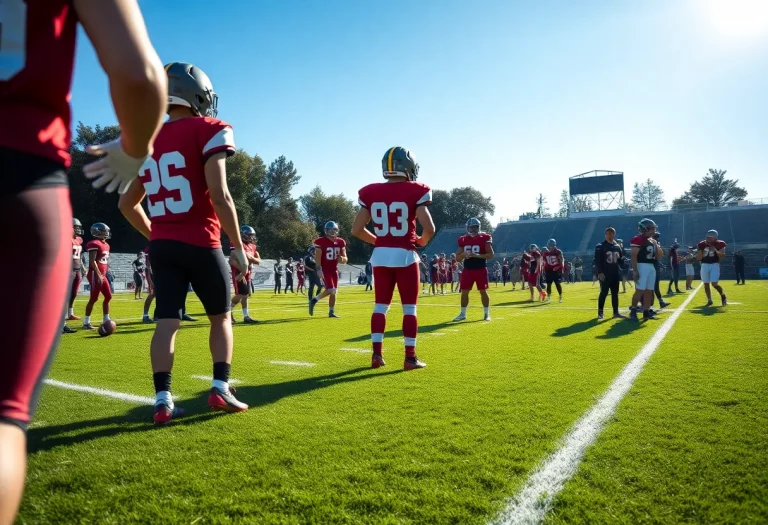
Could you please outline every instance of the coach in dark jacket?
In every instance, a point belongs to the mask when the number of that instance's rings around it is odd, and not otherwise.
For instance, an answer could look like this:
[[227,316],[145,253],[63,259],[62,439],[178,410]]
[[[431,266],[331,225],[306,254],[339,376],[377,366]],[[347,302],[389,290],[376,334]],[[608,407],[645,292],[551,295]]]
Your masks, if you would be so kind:
[[736,250],[734,257],[733,262],[736,274],[736,284],[745,284],[745,269],[746,263],[745,258],[740,250]]

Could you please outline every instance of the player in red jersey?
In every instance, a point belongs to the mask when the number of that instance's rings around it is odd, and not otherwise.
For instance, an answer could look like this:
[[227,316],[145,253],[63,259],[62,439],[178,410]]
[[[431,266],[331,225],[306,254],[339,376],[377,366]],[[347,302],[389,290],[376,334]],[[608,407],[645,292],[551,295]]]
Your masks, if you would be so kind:
[[[373,349],[372,367],[377,368],[385,365],[382,355],[383,338],[386,325],[386,316],[397,285],[403,309],[402,331],[405,341],[405,353],[404,370],[411,370],[426,367],[417,357],[415,351],[418,326],[416,305],[419,293],[419,256],[415,249],[425,246],[433,236],[435,229],[428,207],[431,203],[432,193],[429,187],[416,181],[419,167],[411,152],[401,147],[393,147],[386,151],[382,161],[382,171],[386,182],[367,185],[359,191],[359,203],[361,207],[354,221],[352,233],[365,242],[374,245],[371,261],[375,283],[375,304],[371,319],[371,337]],[[418,236],[416,232],[417,219],[422,228],[422,235]],[[374,227],[372,233],[365,228],[371,220]]]
[[[652,219],[645,218],[638,222],[638,234],[631,239],[631,260],[634,274],[635,288],[630,309],[630,319],[638,322],[638,312],[642,310],[644,319],[658,319],[650,309],[652,302],[656,280],[656,270],[654,262],[662,256],[661,248],[653,237],[657,229],[656,223]],[[642,303],[639,309],[637,304]]]
[[66,325],[66,320],[79,320],[82,319],[74,314],[74,302],[77,296],[82,279],[86,273],[85,266],[83,263],[83,240],[81,236],[83,233],[82,224],[77,218],[73,218],[72,251],[72,272],[68,311],[63,329],[63,333],[72,333],[77,332]]
[[[551,300],[551,286],[553,281],[559,294],[559,302],[563,302],[563,296],[561,284],[564,264],[564,259],[562,251],[558,248],[555,239],[550,239],[547,244],[547,248],[542,254],[544,265],[546,288],[546,292],[548,296],[547,301]],[[597,275],[596,270],[593,274]]]
[[705,239],[697,244],[697,253],[696,257],[701,263],[701,277],[707,298],[707,302],[706,306],[712,306],[711,287],[715,288],[721,296],[721,302],[722,306],[727,306],[727,298],[722,288],[719,284],[720,270],[720,260],[725,257],[725,253],[726,243],[718,238],[718,232],[715,230],[709,230],[706,235]]
[[536,244],[531,244],[527,253],[529,256],[529,266],[527,274],[527,281],[530,291],[530,301],[534,302],[534,288],[539,291],[539,297],[540,301],[544,301],[546,299],[547,295],[546,291],[541,287],[540,276],[543,269],[543,260],[541,252]]
[[85,247],[89,259],[87,276],[90,289],[90,297],[85,309],[85,315],[83,321],[83,328],[89,330],[95,329],[91,323],[91,315],[95,304],[100,294],[104,297],[102,305],[103,317],[103,322],[110,321],[109,306],[112,296],[111,289],[106,275],[109,265],[110,247],[106,241],[111,238],[110,228],[106,224],[99,222],[91,226],[90,233],[94,239],[88,242]]
[[[4,0],[0,5],[0,115],[0,170],[4,182],[0,191],[0,216],[5,223],[24,224],[25,228],[12,228],[6,238],[10,245],[34,246],[35,256],[21,266],[13,257],[2,260],[2,274],[14,277],[3,291],[14,298],[14,307],[4,314],[7,323],[0,362],[0,524],[12,523],[21,496],[25,473],[26,427],[34,410],[39,389],[61,329],[72,275],[71,226],[72,217],[67,182],[71,133],[69,98],[78,20],[92,42],[109,79],[114,107],[122,133],[121,140],[107,148],[92,148],[88,150],[108,153],[85,172],[97,177],[98,188],[117,179],[117,186],[135,178],[160,124],[166,91],[161,65],[149,41],[138,6],[132,0],[52,0],[42,1]],[[46,289],[46,301],[28,291]]]
[[340,318],[335,312],[335,307],[338,284],[338,263],[347,264],[346,241],[338,236],[339,231],[338,224],[329,220],[324,226],[325,236],[319,238],[314,241],[315,250],[314,259],[320,263],[317,274],[325,288],[322,292],[309,300],[309,314],[313,315],[315,307],[319,300],[329,296],[329,318]]
[[[233,288],[236,292],[231,301],[232,311],[239,302],[242,306],[243,318],[243,322],[247,324],[255,324],[259,322],[250,317],[248,307],[248,297],[251,292],[250,285],[252,264],[260,264],[261,260],[256,243],[256,232],[251,226],[243,225],[240,229],[242,243],[249,263],[247,272],[242,272],[237,268],[235,257],[233,253],[235,248],[234,244],[230,243],[230,261]],[[234,315],[231,313],[231,322],[235,323]]]
[[464,269],[461,275],[461,310],[459,315],[455,318],[454,322],[466,320],[466,310],[469,303],[469,294],[474,284],[480,293],[484,311],[484,321],[491,321],[489,309],[490,302],[487,290],[489,285],[487,261],[494,257],[494,253],[491,235],[480,231],[481,223],[477,218],[471,217],[466,224],[467,234],[460,237],[457,242],[458,246],[455,259],[460,262],[464,260]]
[[521,275],[520,274],[521,282],[521,289],[525,291],[525,286],[528,281],[528,274],[530,267],[532,257],[527,250],[523,250],[521,257],[520,263]]
[[[181,413],[175,407],[171,394],[171,372],[173,364],[175,335],[179,329],[187,293],[190,285],[200,300],[211,324],[209,342],[213,363],[213,379],[208,404],[214,411],[243,412],[249,407],[235,398],[228,385],[233,349],[233,337],[230,316],[230,271],[221,249],[221,228],[225,231],[233,246],[232,259],[243,274],[248,271],[248,258],[244,249],[234,204],[226,182],[225,159],[236,151],[231,125],[215,118],[218,98],[209,79],[202,70],[190,64],[175,62],[165,66],[169,87],[168,110],[169,118],[156,138],[152,155],[144,164],[140,173],[141,184],[133,184],[120,199],[119,207],[126,219],[150,241],[150,259],[155,283],[157,325],[151,344],[151,356],[156,397],[154,418],[155,424],[165,424]],[[151,224],[140,204],[146,195]]]

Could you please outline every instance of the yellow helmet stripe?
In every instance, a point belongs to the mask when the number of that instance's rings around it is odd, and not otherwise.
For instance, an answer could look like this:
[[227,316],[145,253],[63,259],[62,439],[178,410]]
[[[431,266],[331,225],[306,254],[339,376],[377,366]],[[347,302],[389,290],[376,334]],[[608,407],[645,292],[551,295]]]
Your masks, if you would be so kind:
[[393,171],[393,155],[396,148],[394,147],[390,149],[388,156],[388,171],[391,172]]
[[164,69],[165,69],[165,73],[166,71],[167,73],[170,68],[174,63],[170,63],[166,65]]

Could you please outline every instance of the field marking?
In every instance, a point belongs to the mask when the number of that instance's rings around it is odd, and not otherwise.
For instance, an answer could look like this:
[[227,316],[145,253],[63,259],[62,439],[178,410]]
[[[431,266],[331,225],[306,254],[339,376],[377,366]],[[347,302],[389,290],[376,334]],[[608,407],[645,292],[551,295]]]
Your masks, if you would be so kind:
[[270,360],[269,363],[272,364],[277,365],[296,366],[311,367],[315,366],[315,363],[306,362],[292,361]]
[[154,405],[156,399],[149,397],[141,396],[113,391],[105,389],[70,383],[59,381],[52,379],[47,379],[43,382],[48,385],[75,391],[83,392],[112,398],[128,402],[150,405]]
[[563,439],[561,447],[550,455],[533,473],[517,496],[511,499],[502,513],[493,523],[504,525],[511,524],[537,524],[543,521],[547,512],[551,509],[554,498],[562,489],[567,481],[576,473],[584,453],[596,440],[606,423],[613,415],[618,405],[629,390],[649,359],[658,348],[679,317],[701,287],[700,284],[682,304],[658,329],[650,339],[614,380],[599,400],[576,422]]
[[371,353],[372,351],[371,349],[353,348],[340,348],[340,351],[344,351],[362,353]]
[[444,332],[430,332],[429,335],[436,336],[443,336],[448,335]]
[[[191,375],[190,378],[195,379],[207,381],[212,381],[213,377],[211,376],[197,375]],[[237,379],[229,379],[228,384],[232,384],[232,385],[241,383],[241,380]]]

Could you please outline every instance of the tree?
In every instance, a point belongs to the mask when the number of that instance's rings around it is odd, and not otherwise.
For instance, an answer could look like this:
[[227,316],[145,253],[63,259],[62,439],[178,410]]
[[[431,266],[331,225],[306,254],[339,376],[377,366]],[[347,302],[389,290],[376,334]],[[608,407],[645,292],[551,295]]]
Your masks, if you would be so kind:
[[698,204],[718,207],[723,206],[737,202],[746,198],[748,193],[745,189],[737,186],[739,180],[732,180],[724,178],[728,170],[710,169],[701,181],[697,181],[692,184],[689,190],[680,197],[673,201],[673,208],[678,209],[684,207]]
[[552,216],[547,205],[547,201],[543,194],[539,194],[536,200],[537,207],[536,216],[539,218],[547,218]]
[[477,190],[471,187],[453,188],[449,191],[441,190],[433,190],[433,203],[430,209],[437,231],[442,227],[460,224],[465,224],[470,217],[478,218],[484,231],[491,232],[492,228],[489,217],[496,210],[490,199]]
[[284,156],[281,156],[272,162],[266,170],[263,178],[256,189],[251,200],[251,205],[254,213],[257,215],[269,207],[281,206],[289,202],[296,202],[291,196],[291,189],[301,180],[292,162],[287,160]]
[[594,209],[592,201],[586,196],[576,196],[573,200],[573,211],[576,213],[591,211]]
[[255,227],[257,234],[260,254],[267,258],[286,257],[292,255],[302,255],[306,253],[307,248],[317,236],[314,224],[299,220],[297,208],[293,206],[274,206],[263,210],[255,220]]
[[558,207],[558,211],[554,216],[560,218],[565,218],[569,216],[569,195],[567,190],[562,190]]
[[663,190],[650,179],[642,183],[635,183],[632,196],[631,205],[631,210],[642,211],[656,211],[662,209],[666,204]]
[[239,149],[231,156],[226,159],[227,183],[235,204],[240,225],[252,224],[256,218],[252,206],[253,200],[257,198],[254,194],[266,178],[266,172],[263,160],[259,155],[250,156],[245,150]]

